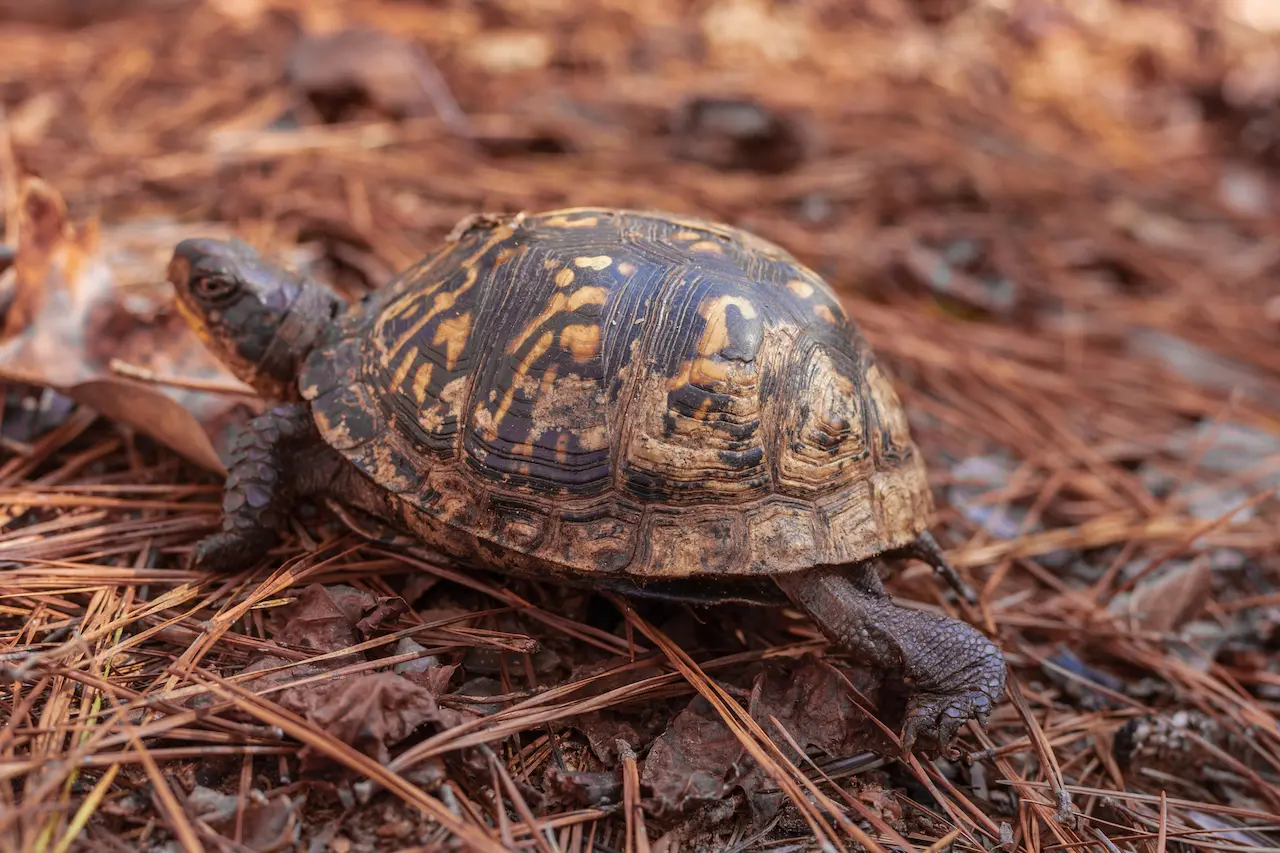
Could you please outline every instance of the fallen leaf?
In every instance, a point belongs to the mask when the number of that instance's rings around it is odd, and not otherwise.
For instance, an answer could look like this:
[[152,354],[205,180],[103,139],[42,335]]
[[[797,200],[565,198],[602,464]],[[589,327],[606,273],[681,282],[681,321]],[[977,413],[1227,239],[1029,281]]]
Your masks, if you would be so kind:
[[[64,201],[54,188],[35,178],[25,180],[17,207],[18,241],[12,268],[2,275],[13,293],[0,330],[0,378],[53,389],[110,419],[121,422],[166,445],[195,463],[220,473],[237,428],[260,410],[260,402],[204,347],[175,312],[155,311],[118,287],[100,231],[93,222],[79,228],[69,223]],[[150,372],[245,391],[242,396],[147,383],[118,375],[111,370],[112,359],[121,359]]]
[[899,829],[903,828],[903,806],[897,794],[891,790],[886,790],[877,783],[869,781],[856,794],[857,798],[887,822]]
[[623,784],[621,771],[574,771],[562,769],[554,764],[549,764],[543,776],[543,781],[549,795],[557,802],[570,807],[595,808],[616,804],[621,801]]
[[[245,804],[241,819],[241,847],[245,849],[267,853],[287,849],[297,841],[300,829],[297,819],[297,805],[289,796],[279,795],[268,798],[261,791],[253,790]],[[185,808],[190,816],[203,822],[216,833],[228,839],[235,837],[237,814],[241,812],[240,798],[198,786],[186,797]]]
[[765,781],[735,735],[702,697],[697,697],[673,719],[667,729],[650,747],[640,781],[652,793],[651,811],[658,815],[684,812],[704,804],[719,802],[727,798],[736,786],[749,796],[759,792]]
[[[799,759],[771,720],[776,719],[790,737],[803,748],[815,747],[830,756],[836,757],[885,746],[882,735],[852,700],[845,682],[831,666],[808,654],[796,668],[785,670],[774,668],[766,669],[756,680],[749,704],[750,713],[793,761]],[[873,703],[876,699],[877,680],[871,672],[846,671],[845,675]]]
[[363,640],[357,627],[367,612],[374,608],[376,600],[372,594],[343,585],[330,585],[312,584],[304,588],[293,603],[277,609],[272,614],[271,637],[277,642],[290,647],[325,652],[339,651],[357,644]]
[[369,27],[354,27],[331,32],[311,33],[303,36],[295,45],[287,61],[287,75],[290,83],[306,96],[327,121],[341,120],[348,109],[367,103],[394,118],[410,118],[438,114],[448,123],[456,126],[465,120],[435,67],[420,47],[396,35]]
[[459,668],[456,664],[430,666],[422,670],[416,670],[403,673],[408,679],[431,692],[433,696],[439,697],[447,693],[448,685]]
[[1212,573],[1208,560],[1195,560],[1185,564],[1173,567],[1156,577],[1145,579],[1136,586],[1129,601],[1128,609],[1144,629],[1162,632],[1175,631],[1200,614],[1212,597]]
[[[298,681],[338,669],[346,663],[330,660],[315,664],[299,662],[293,659],[269,654],[265,654],[254,659],[238,674],[246,680],[246,687],[255,694],[264,695],[274,702],[281,690],[277,689]],[[207,704],[211,701],[206,697],[199,697],[199,702],[193,701],[187,703],[189,707],[199,707],[201,703]],[[263,674],[250,678],[253,674],[263,672]]]
[[632,662],[628,655],[618,655],[599,660],[595,660],[574,667],[568,677],[568,681],[578,681],[596,677],[589,688],[584,689],[582,695],[597,696],[612,690],[626,686],[640,680],[661,676],[665,673],[660,667],[653,665],[644,665],[637,668],[618,671]]
[[[682,812],[727,798],[736,787],[744,793],[756,826],[773,818],[786,800],[772,779],[746,753],[737,737],[700,696],[681,712],[650,748],[641,782],[650,789],[655,813]],[[748,704],[749,712],[794,763],[800,760],[773,723],[774,718],[802,748],[816,747],[834,757],[885,746],[885,739],[854,705],[843,680],[832,668],[807,655],[799,664],[774,664],[756,677]],[[845,673],[853,684],[874,703],[879,682],[870,670]]]
[[580,715],[570,724],[585,735],[595,756],[607,766],[615,766],[618,759],[618,739],[626,742],[632,749],[638,751],[644,742],[632,722],[617,712],[608,709]]
[[[241,672],[242,676],[265,670],[273,670],[247,682],[249,689],[288,710],[301,716],[316,727],[381,762],[388,760],[390,749],[426,722],[435,722],[445,728],[473,719],[479,715],[440,706],[437,700],[447,687],[457,667],[453,665],[434,666],[421,673],[376,672],[331,676],[323,680],[288,686],[294,683],[344,668],[350,661],[329,660],[316,664],[292,662],[284,658],[267,654],[254,660]],[[304,757],[317,758],[304,749]]]
[[432,691],[402,675],[391,672],[377,672],[339,677],[333,680],[284,690],[276,701],[283,707],[300,715],[325,732],[381,763],[390,761],[390,748],[410,735],[423,723],[439,720],[440,708]]
[[358,621],[355,627],[361,636],[367,638],[372,636],[382,627],[393,623],[402,615],[410,611],[410,607],[402,596],[385,596],[377,599],[372,609]]
[[[422,670],[337,674],[344,668],[369,658],[367,654],[354,653],[315,663],[297,663],[278,672],[268,673],[248,683],[257,694],[326,672],[336,673],[326,680],[282,688],[267,697],[340,740],[383,763],[389,759],[389,749],[427,722],[437,722],[445,728],[473,718],[474,714],[452,708],[441,708],[437,700],[445,692],[458,667],[454,664],[429,666]],[[324,654],[350,648],[365,639],[384,618],[404,611],[403,601],[397,597],[379,597],[351,586],[310,584],[299,593],[296,600],[273,611],[267,627],[270,638],[280,644]],[[243,672],[247,674],[284,665],[286,660],[268,653],[250,663]]]

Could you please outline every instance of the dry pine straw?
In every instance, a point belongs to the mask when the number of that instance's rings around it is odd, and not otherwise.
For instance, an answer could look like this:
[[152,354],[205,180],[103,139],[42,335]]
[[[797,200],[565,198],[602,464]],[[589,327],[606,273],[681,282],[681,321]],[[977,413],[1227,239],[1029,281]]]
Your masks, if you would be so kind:
[[[191,540],[206,528],[217,505],[216,486],[194,485],[172,460],[79,412],[0,467],[0,505],[5,506],[3,601],[7,664],[15,680],[4,705],[7,726],[0,735],[9,806],[0,816],[4,838],[56,847],[70,840],[96,809],[120,796],[120,773],[142,772],[151,781],[157,818],[187,849],[212,839],[188,814],[169,768],[216,756],[291,757],[299,744],[350,769],[482,849],[595,841],[643,850],[647,837],[634,757],[622,756],[625,808],[621,815],[589,808],[535,817],[512,778],[528,779],[548,759],[546,726],[579,714],[651,697],[699,694],[712,704],[750,753],[797,804],[812,834],[838,845],[921,847],[946,841],[988,847],[1003,838],[1024,849],[1058,849],[1106,839],[1124,848],[1180,842],[1206,848],[1237,849],[1225,829],[1240,822],[1267,822],[1280,805],[1280,792],[1264,778],[1277,770],[1274,708],[1253,697],[1244,685],[1276,682],[1273,675],[1184,660],[1166,633],[1137,630],[1100,610],[1120,585],[1100,582],[1094,590],[1069,587],[1033,559],[1046,551],[1126,543],[1125,553],[1166,561],[1207,540],[1261,552],[1274,549],[1273,529],[1258,525],[1227,532],[1219,521],[1195,525],[1159,504],[1149,516],[1118,508],[1071,526],[1007,541],[973,541],[955,554],[960,566],[984,569],[987,591],[980,611],[964,614],[998,631],[1016,668],[1009,699],[988,733],[969,731],[965,744],[993,768],[989,784],[1008,784],[1020,798],[1016,821],[1005,830],[973,792],[956,786],[930,764],[911,759],[910,771],[939,804],[936,838],[906,837],[813,764],[794,765],[713,678],[718,670],[766,655],[795,656],[818,645],[808,640],[716,661],[685,650],[619,601],[632,631],[619,637],[537,607],[508,590],[425,562],[417,568],[483,593],[498,608],[517,608],[534,637],[546,631],[666,670],[582,699],[583,682],[547,686],[490,716],[430,736],[383,766],[257,694],[238,670],[246,654],[263,650],[261,614],[309,582],[343,580],[388,595],[381,574],[404,564],[378,552],[355,559],[348,539],[330,543],[326,559],[289,558],[269,578],[207,578],[175,568]],[[1240,793],[1249,806],[1168,796],[1152,781],[1124,776],[1109,751],[1108,738],[1125,718],[1153,711],[1123,694],[1110,712],[1075,712],[1048,689],[1030,687],[1037,667],[1051,667],[1052,643],[1027,636],[1073,638],[1077,654],[1104,643],[1112,659],[1172,684],[1180,706],[1197,709],[1239,733],[1252,732],[1248,755],[1236,754]],[[996,500],[1007,502],[1070,486],[1120,508],[1126,473],[1069,442],[1048,454],[1026,435],[1028,477],[1017,478]],[[505,810],[474,801],[457,814],[403,773],[423,762],[486,743],[507,758],[491,762],[493,789],[503,791]],[[1064,388],[1041,389],[1035,379],[1002,388],[998,399],[976,393],[989,374],[952,363],[938,366],[967,386],[971,406],[1009,406],[1028,396],[1027,414],[1063,404]],[[527,651],[521,636],[474,629],[463,635],[440,625],[415,634],[431,650],[454,651],[472,646]],[[881,333],[927,365],[944,329],[905,323]],[[947,410],[945,378],[932,409],[959,420],[964,411]],[[999,580],[1019,576],[1034,588],[1004,593]],[[224,718],[231,707],[251,717],[253,725]],[[881,308],[871,323],[891,323],[896,315]],[[188,703],[200,695],[212,701],[197,712]],[[1228,624],[1231,602],[1214,611]],[[1092,816],[1106,802],[1108,818]],[[919,332],[920,348],[904,339]],[[300,664],[323,656],[297,655]]]
[[[274,766],[282,791],[295,794],[299,747],[338,764],[480,849],[648,850],[662,832],[640,806],[640,757],[621,751],[623,809],[575,808],[535,815],[526,787],[554,757],[562,720],[628,703],[701,696],[796,807],[796,830],[842,849],[974,847],[1037,850],[1267,849],[1277,847],[1280,759],[1274,691],[1280,680],[1263,651],[1210,661],[1167,626],[1154,628],[1110,605],[1169,566],[1218,546],[1255,558],[1271,586],[1208,603],[1201,617],[1229,632],[1266,622],[1252,617],[1275,605],[1280,532],[1275,499],[1255,498],[1253,521],[1192,520],[1181,503],[1151,495],[1134,468],[1190,419],[1249,422],[1275,431],[1279,412],[1133,354],[1134,329],[1156,329],[1238,359],[1275,386],[1280,356],[1261,306],[1275,292],[1263,271],[1280,235],[1275,221],[1237,222],[1215,202],[1216,175],[1193,159],[1162,161],[1154,138],[1067,102],[1068,118],[1095,146],[1020,108],[868,82],[858,111],[819,100],[824,86],[784,86],[762,74],[749,88],[766,98],[811,91],[809,107],[834,143],[823,156],[779,177],[713,172],[591,125],[573,126],[577,156],[487,160],[456,140],[456,129],[433,119],[259,132],[291,96],[262,69],[209,74],[205,58],[283,49],[283,42],[205,14],[89,28],[68,51],[49,34],[14,41],[9,75],[39,75],[52,99],[86,109],[29,111],[14,119],[12,150],[79,204],[118,219],[153,212],[157,196],[186,218],[224,219],[265,242],[291,243],[301,233],[337,234],[347,260],[375,279],[417,257],[468,212],[600,201],[688,210],[737,221],[780,241],[830,276],[898,379],[941,494],[952,478],[947,460],[1004,448],[1019,467],[985,502],[1029,508],[1024,536],[994,539],[942,500],[938,520],[957,562],[984,592],[979,608],[956,610],[915,570],[893,588],[921,606],[945,607],[999,636],[1013,666],[1009,695],[988,732],[967,730],[962,745],[985,771],[986,786],[1017,795],[1011,817],[928,761],[911,758],[894,801],[935,817],[931,830],[894,825],[837,763],[803,759],[766,734],[717,678],[760,659],[797,659],[823,645],[801,621],[785,644],[753,643],[729,656],[683,646],[620,601],[626,629],[614,634],[536,604],[497,582],[421,561],[415,568],[475,592],[484,618],[471,625],[397,623],[431,652],[510,651],[527,660],[528,639],[565,641],[623,661],[611,672],[553,685],[516,682],[496,713],[431,734],[379,763],[272,701],[284,685],[259,688],[240,669],[267,648],[266,618],[310,582],[345,582],[383,596],[404,560],[339,537],[314,556],[291,544],[263,575],[210,578],[181,570],[181,556],[212,521],[218,490],[169,456],[81,412],[0,460],[0,620],[5,686],[0,695],[0,850],[69,850],[86,825],[99,849],[136,849],[169,834],[187,851],[221,844],[186,804],[192,764],[220,757],[243,761],[235,796],[248,805],[256,768]],[[922,237],[943,242],[959,234],[985,243],[1028,307],[1059,306],[1061,322],[1033,329],[1015,317],[955,317],[916,291],[860,286],[884,281]],[[1121,769],[1110,744],[1127,719],[1195,710],[1235,739],[1199,742],[1174,768]],[[601,80],[576,92],[645,117],[689,89],[688,67],[656,72],[639,83],[614,63],[627,52],[597,38]],[[507,77],[460,76],[455,84],[473,125],[516,127],[525,119],[503,113],[535,84]],[[1091,707],[1070,691],[1085,679],[1057,656],[1061,646],[1107,670],[1156,685],[1146,693],[1091,683],[1085,693],[1111,700]],[[486,786],[426,785],[416,771],[467,750],[481,757]],[[106,828],[135,790],[155,825],[114,841]],[[1141,273],[1139,289],[1099,288],[1074,256]],[[840,214],[828,223],[798,220],[795,201],[819,191]],[[1101,565],[1091,581],[1061,571],[1047,558],[1067,550]],[[1221,770],[1213,781],[1195,779],[1191,755],[1210,755]],[[748,828],[726,829],[724,845],[770,846]],[[982,203],[952,204],[957,173]],[[284,650],[298,670],[333,655]],[[1176,462],[1188,483],[1203,479],[1193,454]],[[179,110],[166,94],[174,84],[192,92]],[[183,56],[163,50],[181,24]],[[386,647],[401,635],[391,630],[365,642]],[[76,83],[88,67],[99,69],[88,92]],[[653,4],[650,23],[672,14],[670,4]],[[635,173],[660,169],[663,181],[635,181]],[[498,617],[519,613],[517,634]],[[1176,240],[1142,239],[1164,227]]]
[[[187,846],[200,838],[162,766],[215,755],[288,756],[300,743],[365,777],[477,844],[543,838],[548,827],[567,840],[578,824],[642,845],[644,813],[629,806],[612,833],[593,824],[620,820],[593,808],[535,819],[508,776],[530,777],[528,758],[545,745],[545,725],[626,701],[696,692],[711,702],[754,757],[799,804],[814,834],[845,843],[913,845],[876,814],[827,780],[816,765],[796,767],[713,678],[716,670],[760,655],[763,649],[726,660],[698,660],[620,602],[634,632],[628,640],[537,608],[512,592],[429,563],[416,567],[485,594],[497,608],[519,608],[527,624],[645,662],[664,662],[666,671],[587,698],[573,698],[585,683],[553,685],[477,721],[440,732],[381,765],[259,696],[235,669],[245,653],[263,648],[257,616],[309,581],[349,580],[386,594],[379,573],[397,565],[387,554],[356,562],[342,548],[329,560],[290,559],[267,580],[215,579],[147,565],[156,550],[176,556],[216,506],[211,489],[129,483],[176,477],[170,460],[148,465],[129,437],[93,438],[90,418],[79,414],[34,444],[30,457],[11,457],[0,472],[8,512],[47,507],[46,520],[8,530],[0,543],[19,566],[4,573],[4,615],[10,634],[5,662],[20,681],[6,699],[5,774],[13,801],[3,817],[6,836],[34,841],[47,832],[67,840],[96,807],[110,799],[119,769],[140,765],[153,783],[161,821]],[[969,740],[1022,799],[1013,841],[1033,849],[1077,844],[1100,833],[1132,841],[1158,836],[1184,838],[1210,814],[1225,819],[1266,821],[1267,810],[1280,809],[1280,794],[1253,771],[1244,770],[1260,809],[1172,798],[1127,784],[1103,745],[1117,720],[1149,710],[1121,695],[1123,709],[1109,714],[1067,712],[1014,677],[1011,701],[987,736],[973,730]],[[1167,652],[1163,637],[1097,622],[1089,629],[1117,658],[1171,681],[1190,705],[1242,729],[1274,730],[1272,712],[1233,683],[1233,673],[1196,667]],[[497,819],[480,803],[457,816],[401,772],[461,748],[497,744],[523,733],[526,740],[491,767],[518,820]],[[1044,663],[1045,650],[1018,639],[1020,629],[1076,631],[1100,614],[1084,593],[1070,590],[1023,601],[1007,621],[998,600],[985,602],[1016,664]],[[943,809],[938,826],[955,825],[940,838],[989,845],[1001,838],[1001,829],[982,806],[929,765],[912,758],[910,768]],[[475,630],[464,636],[438,625],[415,635],[433,651],[478,646],[527,652],[520,636]],[[1086,816],[1104,796],[1133,822],[1127,827],[1055,819],[1065,793]],[[75,479],[87,460],[118,456],[116,473]],[[633,802],[637,791],[634,759],[623,756],[625,790]],[[1260,735],[1254,746],[1273,770],[1275,739]],[[232,706],[254,719],[254,726],[226,720],[219,715]],[[796,655],[812,642],[766,650],[773,655]],[[215,700],[198,713],[185,704],[201,694]],[[1201,814],[1194,824],[1178,821],[1187,808]],[[1218,847],[1211,832],[1197,839],[1200,846]],[[147,748],[159,739],[189,745]],[[74,453],[67,446],[77,439],[92,439]],[[1005,561],[1030,565],[1012,553]],[[298,654],[301,663],[322,657]]]

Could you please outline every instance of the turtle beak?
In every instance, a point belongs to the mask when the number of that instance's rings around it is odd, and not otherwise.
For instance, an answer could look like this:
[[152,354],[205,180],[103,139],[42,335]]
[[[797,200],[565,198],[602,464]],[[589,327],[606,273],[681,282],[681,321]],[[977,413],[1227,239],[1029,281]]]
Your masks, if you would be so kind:
[[188,286],[192,269],[192,262],[187,255],[176,250],[167,267],[167,280],[174,289],[175,305],[185,321],[194,329],[200,332],[203,339],[204,323],[189,303],[188,296]]
[[179,293],[175,299],[175,305],[179,313],[187,324],[206,346],[212,346],[212,338],[202,317],[189,306],[186,299]]

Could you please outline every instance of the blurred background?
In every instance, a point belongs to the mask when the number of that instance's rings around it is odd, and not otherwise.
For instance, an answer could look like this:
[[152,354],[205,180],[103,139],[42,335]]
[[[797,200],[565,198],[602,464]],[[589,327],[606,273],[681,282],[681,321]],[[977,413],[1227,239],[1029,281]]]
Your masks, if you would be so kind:
[[[981,436],[1007,444],[1020,432],[1035,442],[1054,439],[1011,420],[1008,407],[1026,408],[1083,440],[1145,439],[1215,405],[1207,397],[1175,403],[1162,385],[1189,381],[1187,393],[1275,400],[1280,288],[1274,283],[1280,8],[1268,0],[1042,3],[1041,0],[713,0],[635,4],[573,1],[44,0],[2,3],[5,235],[16,246],[22,179],[36,175],[65,203],[72,223],[95,220],[115,288],[151,323],[166,311],[164,294],[151,293],[178,238],[232,231],[351,292],[380,284],[429,249],[462,217],[479,210],[535,210],[568,205],[640,206],[711,216],[761,233],[798,254],[851,300],[850,307],[905,380],[1026,385],[1025,392],[1054,397],[1059,419],[1019,393],[1022,387],[968,425]],[[986,357],[1033,363],[1051,382],[1008,376],[983,366]]]
[[[41,624],[32,590],[57,591],[58,612],[88,617],[75,566],[167,569],[213,521],[210,491],[234,429],[261,405],[204,353],[173,310],[163,272],[174,243],[186,236],[238,236],[353,295],[380,286],[471,213],[591,205],[656,208],[734,223],[778,242],[829,280],[894,375],[938,494],[937,535],[984,597],[978,609],[943,600],[919,566],[895,582],[894,593],[961,614],[1001,638],[1023,703],[1002,708],[987,742],[968,736],[986,771],[950,768],[962,794],[886,777],[876,784],[930,801],[936,824],[910,824],[925,845],[945,836],[952,820],[991,845],[1005,836],[947,798],[967,796],[1010,825],[1012,850],[1096,840],[1101,825],[1035,830],[1070,788],[1082,806],[1102,788],[1119,797],[1121,849],[1150,849],[1159,827],[1218,833],[1197,845],[1277,846],[1245,825],[1279,805],[1276,713],[1280,702],[1280,148],[1280,3],[1275,0],[426,0],[0,0],[0,190],[6,251],[0,255],[1,490],[0,556],[18,624]],[[680,617],[685,648],[771,649],[806,629],[759,615],[736,635],[717,617]],[[730,759],[696,750],[639,777],[653,814],[678,813],[692,764]],[[1180,714],[1201,714],[1161,767],[1129,768],[1136,738]],[[67,498],[127,484],[169,491],[166,505]],[[662,714],[631,731],[642,756],[674,731]],[[627,763],[605,747],[582,766],[608,776]],[[565,679],[574,657],[565,651],[543,680]],[[39,645],[32,628],[14,624],[3,637]],[[1019,804],[993,779],[1026,781]],[[162,587],[192,579],[179,573],[146,577]],[[1204,753],[1228,767],[1202,779]],[[536,775],[521,778],[562,810]],[[114,595],[138,582],[111,574]],[[840,782],[861,798],[859,775]],[[184,655],[183,640],[156,653]]]

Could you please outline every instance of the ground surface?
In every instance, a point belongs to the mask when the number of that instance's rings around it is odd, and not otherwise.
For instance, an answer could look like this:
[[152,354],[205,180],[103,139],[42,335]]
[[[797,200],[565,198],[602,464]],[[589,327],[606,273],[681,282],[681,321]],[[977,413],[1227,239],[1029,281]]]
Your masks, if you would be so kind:
[[[1280,204],[1280,18],[1266,0],[1058,3],[945,0],[614,2],[187,0],[0,1],[0,157],[6,242],[20,253],[0,283],[0,368],[8,379],[0,440],[0,850],[652,850],[955,849],[1235,850],[1280,848]],[[239,395],[182,327],[161,281],[172,243],[189,234],[238,234],[354,294],[380,284],[471,214],[583,204],[657,207],[735,222],[785,245],[832,282],[896,378],[937,491],[937,534],[982,600],[965,606],[915,564],[890,582],[900,601],[968,618],[998,639],[1011,664],[1009,693],[986,731],[965,730],[955,760],[895,757],[893,696],[790,611],[642,605],[443,567],[362,543],[323,508],[300,507],[291,538],[253,575],[208,577],[181,568],[193,541],[216,524],[219,453],[256,401]]]

